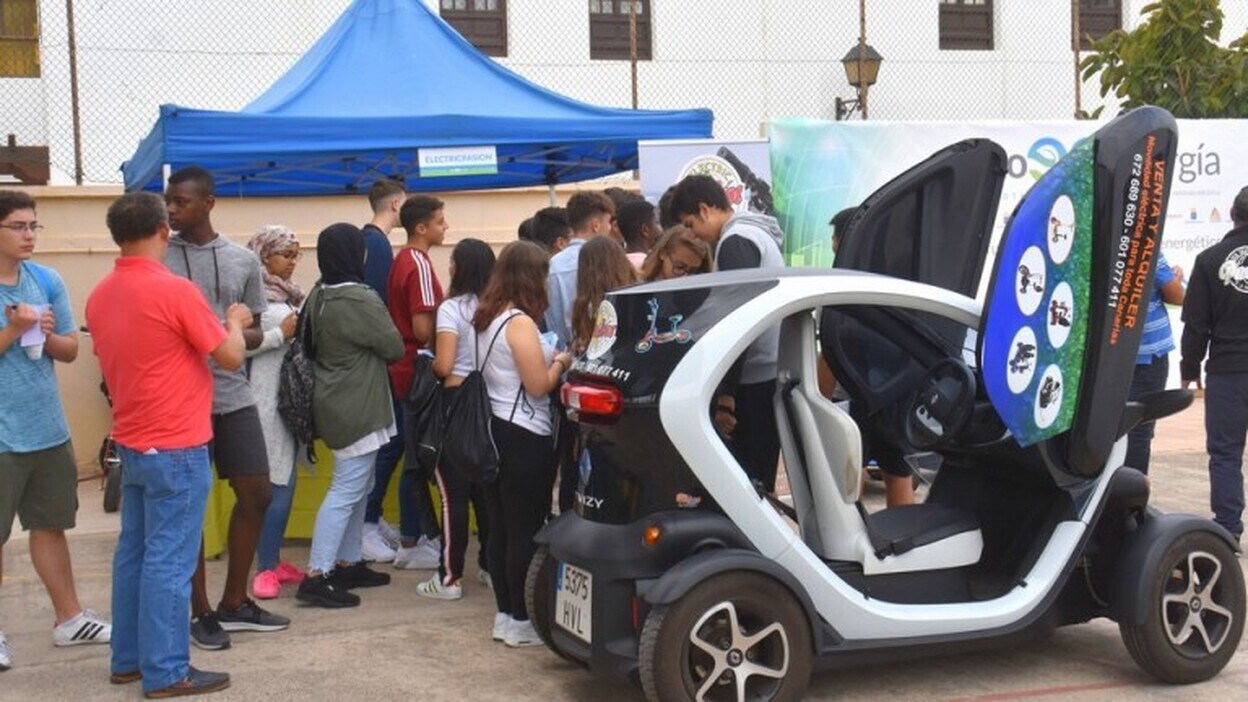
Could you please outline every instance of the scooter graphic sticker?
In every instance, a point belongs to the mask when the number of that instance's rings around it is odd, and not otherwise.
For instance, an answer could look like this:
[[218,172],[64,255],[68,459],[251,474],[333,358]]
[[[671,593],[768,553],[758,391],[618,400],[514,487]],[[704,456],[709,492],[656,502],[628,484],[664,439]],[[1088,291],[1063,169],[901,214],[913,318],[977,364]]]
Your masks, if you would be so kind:
[[651,298],[647,303],[650,311],[647,317],[650,323],[649,329],[635,346],[637,353],[647,353],[657,344],[661,345],[672,342],[683,344],[689,342],[692,338],[692,331],[678,327],[685,317],[681,314],[670,315],[666,319],[669,327],[664,331],[659,331],[659,303],[657,298]]

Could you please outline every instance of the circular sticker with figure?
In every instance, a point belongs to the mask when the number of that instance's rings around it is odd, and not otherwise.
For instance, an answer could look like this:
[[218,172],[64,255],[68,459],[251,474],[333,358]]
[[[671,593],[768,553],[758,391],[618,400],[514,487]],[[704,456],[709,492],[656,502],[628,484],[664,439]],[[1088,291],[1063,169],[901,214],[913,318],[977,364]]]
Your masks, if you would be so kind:
[[1062,195],[1057,198],[1051,210],[1046,233],[1046,238],[1049,254],[1055,264],[1061,264],[1067,259],[1073,247],[1073,242],[1076,231],[1076,220],[1073,202],[1068,196]]
[[1027,316],[1033,314],[1039,307],[1044,297],[1046,268],[1045,257],[1040,248],[1036,246],[1031,246],[1023,253],[1015,274],[1015,291],[1017,303],[1022,313]]
[[1074,312],[1073,292],[1069,284],[1064,281],[1055,286],[1047,308],[1047,321],[1046,325],[1050,344],[1055,348],[1061,348],[1066,342],[1069,336],[1074,317]]
[[1030,384],[1035,374],[1037,343],[1036,335],[1030,327],[1023,327],[1015,335],[1011,342],[1007,373],[1007,384],[1011,392],[1018,394],[1022,393]]
[[1063,383],[1061,369],[1056,365],[1049,365],[1045,370],[1041,378],[1036,394],[1034,413],[1034,418],[1036,426],[1041,429],[1045,429],[1052,425],[1058,415],[1062,403]]
[[586,357],[591,360],[595,360],[609,351],[613,346],[617,338],[618,320],[617,312],[610,301],[605,300],[599,305],[596,315],[594,327],[591,337],[586,349]]

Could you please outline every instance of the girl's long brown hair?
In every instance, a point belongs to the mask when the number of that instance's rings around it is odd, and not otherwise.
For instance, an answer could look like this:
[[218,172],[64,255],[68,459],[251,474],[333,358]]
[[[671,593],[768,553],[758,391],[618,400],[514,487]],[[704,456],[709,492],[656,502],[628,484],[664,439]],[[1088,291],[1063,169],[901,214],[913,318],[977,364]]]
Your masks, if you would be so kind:
[[517,308],[536,320],[540,320],[548,307],[547,280],[549,261],[546,251],[539,245],[526,241],[516,241],[506,246],[497,259],[489,281],[480,297],[479,305],[472,321],[474,327],[479,333],[488,328],[492,321],[509,306]]
[[592,336],[597,308],[610,290],[636,282],[636,274],[624,251],[618,243],[608,237],[600,236],[591,240],[584,245],[579,255],[577,278],[577,295],[572,305],[571,328],[572,337],[571,346],[576,353],[583,351]]
[[663,272],[663,257],[671,252],[675,247],[684,246],[696,254],[702,260],[702,265],[695,271],[690,271],[690,274],[708,273],[712,271],[713,262],[709,246],[681,224],[664,231],[643,262],[640,273],[640,279],[645,282],[652,282],[660,279]]

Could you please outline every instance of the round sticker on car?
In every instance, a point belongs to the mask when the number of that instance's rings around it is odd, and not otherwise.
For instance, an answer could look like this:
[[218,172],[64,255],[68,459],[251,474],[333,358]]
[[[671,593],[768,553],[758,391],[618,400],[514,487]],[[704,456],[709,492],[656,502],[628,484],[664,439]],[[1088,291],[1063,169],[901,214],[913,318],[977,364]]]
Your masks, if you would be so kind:
[[616,310],[610,301],[604,300],[599,306],[596,314],[594,328],[589,342],[586,349],[586,357],[591,360],[597,359],[608,352],[614,345],[617,337],[618,319]]

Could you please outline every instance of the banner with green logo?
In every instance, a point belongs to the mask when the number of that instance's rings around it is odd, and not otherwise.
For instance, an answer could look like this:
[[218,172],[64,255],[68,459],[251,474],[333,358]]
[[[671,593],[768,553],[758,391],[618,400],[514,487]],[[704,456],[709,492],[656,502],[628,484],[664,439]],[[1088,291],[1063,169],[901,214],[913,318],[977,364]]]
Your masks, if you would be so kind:
[[[1009,155],[1008,171],[994,234],[994,243],[1022,196],[1045,172],[1100,126],[1098,122],[1017,122],[915,123],[864,121],[831,122],[812,120],[780,119],[770,123],[772,185],[776,214],[785,232],[785,255],[792,266],[828,267],[832,262],[830,219],[843,208],[855,206],[886,182],[945,146],[967,138],[988,138],[1000,144]],[[1178,157],[1162,249],[1170,263],[1188,270],[1197,253],[1220,239],[1230,227],[1229,204],[1245,182],[1242,165],[1248,162],[1248,120],[1179,120]],[[995,243],[988,253],[989,261],[996,255]]]

